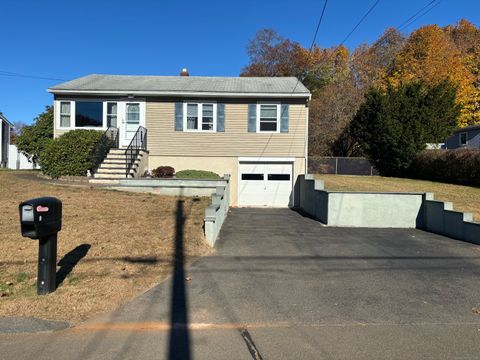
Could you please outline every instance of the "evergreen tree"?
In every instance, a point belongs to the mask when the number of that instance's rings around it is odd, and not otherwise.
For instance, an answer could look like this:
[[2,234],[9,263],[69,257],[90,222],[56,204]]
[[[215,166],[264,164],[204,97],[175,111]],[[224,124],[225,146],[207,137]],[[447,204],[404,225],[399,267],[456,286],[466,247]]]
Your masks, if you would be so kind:
[[350,126],[350,131],[353,137],[361,146],[366,155],[381,174],[387,176],[398,176],[403,174],[419,152],[425,149],[427,143],[434,143],[441,142],[452,133],[456,125],[457,119],[460,114],[460,108],[456,101],[456,88],[450,83],[445,81],[436,85],[428,86],[420,82],[402,83],[395,87],[391,86],[384,90],[377,88],[372,88],[367,92],[365,102],[361,105]]
[[38,163],[40,156],[46,145],[53,137],[53,106],[46,106],[45,111],[36,117],[33,124],[23,127],[20,134],[16,138],[16,145],[19,150],[29,155],[35,163]]

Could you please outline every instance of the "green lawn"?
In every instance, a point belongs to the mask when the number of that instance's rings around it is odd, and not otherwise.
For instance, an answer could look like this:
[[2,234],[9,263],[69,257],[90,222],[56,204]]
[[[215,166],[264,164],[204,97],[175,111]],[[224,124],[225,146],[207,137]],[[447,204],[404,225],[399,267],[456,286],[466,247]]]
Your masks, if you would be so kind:
[[391,178],[376,176],[358,176],[336,175],[329,175],[317,174],[315,178],[324,180],[326,189],[329,190],[352,191],[401,192],[434,192],[436,200],[449,201],[453,203],[455,210],[473,212],[475,221],[480,222],[480,188],[426,181],[398,178]]

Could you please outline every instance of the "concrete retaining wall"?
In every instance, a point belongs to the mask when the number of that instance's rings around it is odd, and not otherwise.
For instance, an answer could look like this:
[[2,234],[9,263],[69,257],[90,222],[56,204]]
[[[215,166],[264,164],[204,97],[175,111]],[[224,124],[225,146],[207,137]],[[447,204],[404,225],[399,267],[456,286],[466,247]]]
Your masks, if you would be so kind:
[[422,205],[423,193],[374,193],[329,191],[325,190],[323,181],[314,179],[307,174],[305,179],[302,175],[300,186],[300,209],[325,224],[330,226],[353,227],[372,227],[383,228],[388,227],[405,228],[414,228],[420,224],[423,219],[419,215]]
[[329,191],[325,190],[323,181],[314,179],[312,175],[306,175],[299,178],[299,189],[300,195],[296,207],[325,224],[330,226],[392,228],[418,228],[468,242],[480,244],[480,223],[473,223],[473,214],[455,211],[451,202],[434,201],[434,193],[378,193]]
[[206,239],[209,245],[213,247],[217,239],[222,226],[227,216],[230,205],[230,182],[229,184],[230,176],[225,174],[226,185],[216,187],[215,191],[212,195],[212,204],[206,208],[204,222]]
[[433,194],[428,194],[424,202],[424,224],[421,228],[425,230],[450,237],[456,239],[462,240],[480,245],[480,223],[473,223],[473,214],[468,212],[453,211],[453,204],[450,202],[433,201]]
[[118,181],[118,184],[109,187],[116,190],[135,192],[147,192],[161,195],[180,196],[211,196],[216,190],[217,186],[224,186],[228,181],[224,179],[216,180],[192,179],[177,179],[173,178],[171,179],[123,179]]
[[384,227],[393,228],[415,228],[422,220],[419,215],[422,204],[422,194],[408,193],[364,193],[342,192],[328,192],[328,225],[333,226],[370,227],[380,228]]
[[211,196],[212,204],[207,207],[205,211],[204,224],[204,229],[206,240],[210,246],[214,246],[221,228],[228,213],[230,205],[230,175],[224,175],[223,179],[215,180],[193,179],[129,179],[119,180],[117,185],[111,186],[107,188],[123,191],[136,192],[147,192],[156,194],[178,196]]

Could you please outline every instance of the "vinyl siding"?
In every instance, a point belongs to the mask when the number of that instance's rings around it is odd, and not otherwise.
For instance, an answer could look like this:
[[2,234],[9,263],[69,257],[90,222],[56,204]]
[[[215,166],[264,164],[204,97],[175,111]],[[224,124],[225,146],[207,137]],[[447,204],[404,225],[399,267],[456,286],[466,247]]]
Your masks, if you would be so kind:
[[465,148],[474,149],[480,149],[480,130],[469,130],[463,132],[467,132],[467,145],[465,146],[460,145],[460,134],[462,131],[458,131],[446,140],[446,145],[447,149]]
[[290,104],[289,133],[272,133],[265,134],[248,132],[248,103],[225,103],[225,132],[206,133],[198,132],[183,132],[174,130],[174,102],[153,101],[147,99],[146,108],[146,123],[148,131],[148,148],[152,157],[157,155],[166,156],[255,156],[301,157],[305,157],[306,109],[305,104]]

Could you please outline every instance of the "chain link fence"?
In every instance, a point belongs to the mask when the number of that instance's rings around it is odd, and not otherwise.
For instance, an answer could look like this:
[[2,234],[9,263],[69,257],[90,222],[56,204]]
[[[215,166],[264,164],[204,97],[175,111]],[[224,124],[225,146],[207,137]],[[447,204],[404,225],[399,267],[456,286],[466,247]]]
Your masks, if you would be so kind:
[[378,175],[378,173],[366,158],[360,157],[308,157],[308,172],[314,174],[325,174],[348,175],[358,175],[367,176]]

